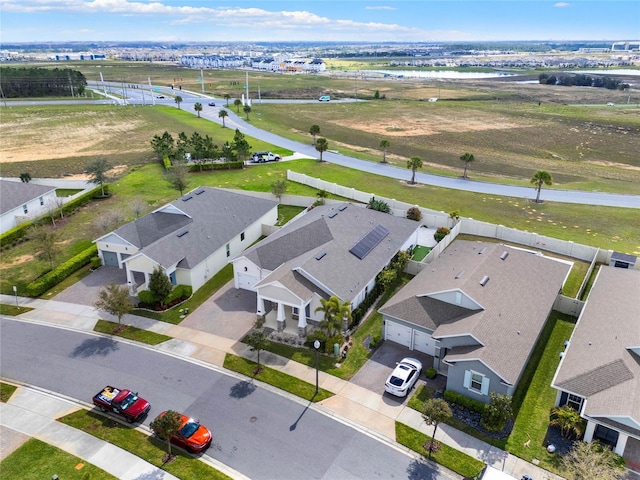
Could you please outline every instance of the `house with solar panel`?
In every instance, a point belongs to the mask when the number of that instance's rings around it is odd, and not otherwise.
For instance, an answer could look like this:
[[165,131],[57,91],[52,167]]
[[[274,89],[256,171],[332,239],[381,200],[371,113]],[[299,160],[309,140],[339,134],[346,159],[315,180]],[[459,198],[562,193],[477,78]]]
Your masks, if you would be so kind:
[[265,317],[267,327],[302,336],[306,334],[308,325],[315,325],[322,320],[322,313],[314,311],[321,305],[320,300],[336,296],[343,302],[349,302],[352,310],[358,307],[375,285],[376,277],[391,261],[399,251],[409,249],[417,244],[420,223],[408,219],[368,209],[361,205],[346,203],[315,207],[260,242],[235,257],[233,263],[235,287],[257,292],[256,315]]
[[546,322],[572,267],[572,262],[542,255],[540,253],[496,243],[455,240],[426,268],[419,273],[380,309],[384,322],[383,338],[405,346],[408,350],[421,352],[431,357],[433,362],[423,366],[435,368],[439,374],[446,376],[446,388],[485,403],[490,402],[490,392],[513,395]]
[[277,202],[216,188],[202,187],[193,190],[182,197],[95,240],[103,265],[126,269],[127,281],[131,294],[136,295],[139,291],[148,289],[149,277],[156,267],[161,267],[174,285],[190,285],[194,292],[228,264],[229,260],[263,236],[263,225],[274,225],[277,221]]

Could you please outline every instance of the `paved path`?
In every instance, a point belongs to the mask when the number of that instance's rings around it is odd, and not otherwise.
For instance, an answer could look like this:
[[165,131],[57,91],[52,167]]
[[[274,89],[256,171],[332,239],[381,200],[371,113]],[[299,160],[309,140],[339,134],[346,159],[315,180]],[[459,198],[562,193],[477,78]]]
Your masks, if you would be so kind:
[[[429,435],[433,435],[433,428],[426,425],[420,413],[398,402],[392,402],[379,392],[375,392],[320,371],[319,383],[321,387],[332,392],[333,396],[311,407],[391,443],[395,443],[395,421],[400,422]],[[226,338],[213,333],[183,326],[170,324],[132,315],[123,317],[123,323],[169,335],[174,339],[155,346],[158,350],[177,355],[185,356],[222,367],[225,355],[229,353],[255,360],[256,354],[245,345],[232,338]],[[462,432],[445,425],[438,427],[436,439],[486,463],[520,478],[527,473],[537,480],[558,480],[562,478],[511,455],[504,462],[503,451]],[[18,316],[19,320],[46,323],[83,331],[92,331],[98,318],[111,319],[108,314],[99,312],[93,307],[64,302],[18,297],[19,305],[35,309]],[[265,364],[313,384],[315,383],[315,369],[273,354],[261,352],[261,361]],[[15,304],[15,297],[8,295],[0,295],[0,303]],[[3,426],[8,415],[1,415],[0,422]],[[55,436],[49,443],[57,445]],[[37,405],[30,405],[33,410],[38,411]]]

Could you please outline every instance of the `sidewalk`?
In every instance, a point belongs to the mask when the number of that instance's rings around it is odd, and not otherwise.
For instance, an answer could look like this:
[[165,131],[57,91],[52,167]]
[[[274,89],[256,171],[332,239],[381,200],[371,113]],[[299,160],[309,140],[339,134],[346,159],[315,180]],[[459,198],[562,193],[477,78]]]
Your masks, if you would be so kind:
[[[319,386],[331,392],[335,395],[315,405],[318,410],[355,426],[389,442],[395,443],[395,422],[397,421],[429,435],[433,435],[433,427],[427,426],[419,412],[403,405],[390,405],[379,392],[373,392],[320,371]],[[248,346],[230,339],[201,331],[128,314],[123,319],[123,323],[171,336],[172,340],[159,344],[154,348],[176,355],[184,356],[213,365],[222,367],[226,352],[256,361],[256,355]],[[514,456],[505,456],[505,452],[471,436],[443,424],[437,428],[436,439],[519,479],[526,473],[537,480],[561,480],[562,478]],[[19,306],[35,309],[20,315],[20,319],[52,324],[90,332],[99,318],[112,320],[107,313],[99,314],[95,308],[76,304],[18,297]],[[265,365],[314,384],[316,371],[312,368],[267,352],[261,352],[261,360]],[[0,303],[15,304],[15,297],[0,294]]]

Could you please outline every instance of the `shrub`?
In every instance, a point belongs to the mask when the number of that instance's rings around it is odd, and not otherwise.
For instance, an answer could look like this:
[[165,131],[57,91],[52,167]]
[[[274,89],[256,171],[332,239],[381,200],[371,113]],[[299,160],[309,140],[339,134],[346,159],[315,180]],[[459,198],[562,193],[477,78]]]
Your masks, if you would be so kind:
[[91,258],[91,266],[94,270],[95,269],[99,268],[102,264],[101,260],[99,256],[95,256]]
[[425,376],[429,379],[433,379],[437,376],[437,372],[435,368],[431,367],[425,370]]
[[138,293],[138,299],[139,297],[141,303],[147,305],[147,306],[151,306],[155,304],[155,297],[153,293],[151,291],[147,290],[143,290]]
[[388,204],[384,201],[380,200],[376,200],[375,197],[372,197],[369,202],[367,208],[385,213],[390,213],[390,208]]
[[325,353],[328,354],[333,355],[334,351],[334,344],[339,344],[337,345],[341,346],[343,342],[343,338],[341,334],[339,333],[332,337],[328,338],[325,345]]
[[377,348],[380,344],[382,341],[382,335],[378,333],[374,335],[371,342],[370,343],[370,348],[373,349]]
[[450,233],[450,229],[446,227],[439,227],[434,235],[434,239],[438,242],[440,242],[444,237]]
[[189,298],[192,294],[192,287],[187,285],[177,285],[169,294],[166,299],[166,302],[170,304],[171,303],[176,300],[180,300],[184,298]]
[[412,207],[408,209],[406,216],[406,218],[412,220],[416,221],[420,221],[422,219],[422,215],[421,210],[417,207]]
[[444,393],[444,397],[448,402],[464,407],[482,414],[486,408],[486,404],[477,400],[467,397],[457,392],[450,390],[446,390]]
[[27,295],[34,297],[38,297],[84,266],[91,262],[91,259],[97,254],[97,248],[95,244],[87,249],[63,263],[51,271],[27,285]]
[[511,402],[511,397],[507,395],[490,392],[490,403],[485,406],[481,421],[482,426],[489,431],[493,431],[498,432],[503,430],[508,420],[512,419],[513,413]]

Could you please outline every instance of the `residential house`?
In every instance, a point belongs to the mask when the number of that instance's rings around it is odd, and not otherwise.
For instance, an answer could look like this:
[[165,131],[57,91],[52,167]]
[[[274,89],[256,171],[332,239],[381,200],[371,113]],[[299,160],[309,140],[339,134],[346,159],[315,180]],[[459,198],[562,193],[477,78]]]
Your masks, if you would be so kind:
[[640,271],[630,269],[601,266],[566,348],[551,385],[558,390],[557,406],[569,405],[576,409],[587,422],[584,440],[589,442],[595,440],[610,446],[614,451],[625,458],[629,466],[640,472]]
[[267,324],[282,332],[287,326],[292,333],[304,336],[307,332],[308,321],[314,324],[322,320],[322,313],[315,310],[321,305],[320,300],[335,295],[343,302],[349,302],[353,310],[358,306],[375,285],[376,277],[399,251],[408,249],[416,244],[420,224],[414,221],[365,208],[358,205],[345,203],[331,206],[317,206],[233,259],[235,287],[255,291],[257,295],[257,315],[266,316]]
[[229,259],[238,254],[262,236],[263,225],[274,225],[277,221],[277,202],[215,188],[199,187],[177,200],[115,230],[95,240],[103,264],[126,269],[128,284],[133,295],[148,287],[149,277],[156,267],[161,267],[174,285],[190,285],[194,292],[229,263]]
[[489,402],[490,391],[512,396],[557,297],[573,264],[529,251],[494,243],[456,240],[436,259],[418,274],[379,310],[384,320],[384,338],[434,357],[433,367],[448,378],[446,388],[483,402]]
[[56,193],[56,187],[32,183],[27,183],[2,179],[0,182],[0,233],[3,233],[15,227],[24,222],[38,217],[46,213],[52,208],[56,208],[57,204]]

